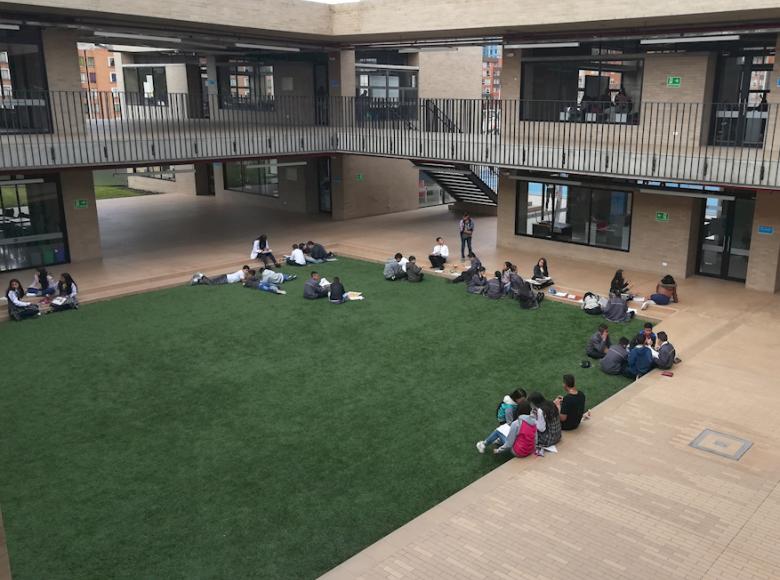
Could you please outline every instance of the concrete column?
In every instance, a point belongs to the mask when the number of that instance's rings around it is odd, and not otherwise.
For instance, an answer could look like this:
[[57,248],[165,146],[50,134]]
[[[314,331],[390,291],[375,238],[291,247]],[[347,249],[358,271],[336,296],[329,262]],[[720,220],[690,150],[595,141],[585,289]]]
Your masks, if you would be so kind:
[[329,95],[332,97],[353,97],[356,95],[355,68],[355,50],[341,50],[339,51],[334,51],[328,54]]
[[84,128],[84,121],[81,99],[80,71],[77,47],[77,35],[74,31],[54,29],[44,29],[42,33],[42,42],[46,69],[48,89],[54,93],[51,99],[51,111],[53,122],[53,131],[56,133],[64,127],[68,133],[82,132]]
[[[60,172],[60,185],[65,217],[70,257],[71,262],[78,262],[102,257],[102,251],[92,171],[80,169]],[[79,204],[76,200],[86,200],[86,208]]]
[[214,178],[214,172],[212,167],[212,163],[208,162],[194,163],[194,186],[195,194],[199,196],[211,196],[215,195]]
[[[747,277],[746,288],[773,293],[777,291],[778,287],[780,264],[780,192],[774,191],[757,191]],[[768,226],[774,228],[774,232],[770,234],[759,233],[759,226]]]

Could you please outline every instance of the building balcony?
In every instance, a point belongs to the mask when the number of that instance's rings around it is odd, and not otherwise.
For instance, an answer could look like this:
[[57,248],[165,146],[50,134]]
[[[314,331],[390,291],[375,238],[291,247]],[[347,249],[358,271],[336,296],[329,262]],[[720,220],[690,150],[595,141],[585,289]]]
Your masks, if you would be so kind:
[[213,94],[207,101],[188,94],[150,95],[83,91],[33,93],[0,99],[0,172],[8,172],[58,168],[171,164],[239,158],[278,157],[289,155],[346,153],[630,178],[763,187],[780,187],[780,141],[777,106],[764,104],[752,108],[733,104],[644,102],[636,106],[629,104],[519,101],[515,100],[394,99],[287,97],[242,100],[240,107],[223,108],[224,100]]

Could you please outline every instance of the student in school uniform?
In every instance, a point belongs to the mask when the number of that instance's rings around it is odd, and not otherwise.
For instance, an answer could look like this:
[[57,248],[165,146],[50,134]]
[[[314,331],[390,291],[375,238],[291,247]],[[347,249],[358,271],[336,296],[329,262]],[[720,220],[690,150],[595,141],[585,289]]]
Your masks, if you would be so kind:
[[293,274],[288,274],[277,272],[266,267],[261,267],[258,269],[257,276],[265,283],[279,286],[285,282],[291,281],[297,279],[297,276]]
[[495,277],[489,280],[488,279],[485,295],[487,298],[495,300],[501,299],[505,293],[502,281],[502,274],[499,270],[494,272]]
[[446,263],[449,256],[449,250],[442,237],[436,237],[436,243],[431,254],[429,257],[430,262],[433,269],[440,272],[443,271],[444,264]]
[[599,359],[603,358],[611,346],[611,342],[609,338],[608,326],[605,324],[600,324],[596,332],[591,337],[586,348],[586,354],[589,358]]
[[244,288],[254,289],[271,293],[284,295],[287,292],[283,290],[276,285],[268,282],[264,282],[255,270],[250,270],[243,283]]
[[389,259],[385,264],[383,273],[385,280],[392,281],[403,279],[407,275],[402,265],[403,255],[400,253],[396,253],[393,258]]
[[600,367],[603,372],[610,375],[620,375],[625,373],[628,360],[629,352],[628,348],[629,344],[629,340],[625,337],[621,337],[617,345],[612,345],[607,351],[604,356],[600,361]]
[[657,336],[659,342],[658,355],[655,359],[655,366],[663,370],[669,370],[678,361],[675,348],[668,340],[668,336],[666,332],[660,331]]
[[266,234],[262,234],[258,238],[254,240],[251,253],[250,258],[254,260],[256,259],[261,261],[266,266],[274,266],[279,267],[280,265],[277,261],[272,252]]
[[316,260],[320,260],[321,262],[335,260],[335,259],[332,253],[327,251],[322,244],[316,243],[310,240],[309,240],[306,245],[309,254],[312,258]]
[[210,278],[201,273],[196,274],[192,279],[191,285],[221,285],[238,283],[243,282],[250,270],[249,265],[244,265],[241,270],[236,271],[236,272],[223,274]]
[[344,286],[341,281],[339,277],[334,277],[333,281],[330,286],[329,291],[329,301],[333,304],[341,304],[348,301],[348,296]]
[[316,272],[311,272],[311,276],[304,284],[304,298],[310,300],[328,297],[329,295],[329,287],[321,285],[320,281],[321,279],[320,275]]
[[58,312],[73,309],[78,309],[79,304],[77,295],[78,293],[77,285],[69,273],[63,273],[60,277],[57,287],[57,298],[53,299],[51,303],[51,312]]
[[406,267],[406,271],[407,281],[415,283],[423,280],[424,275],[422,269],[416,262],[416,256],[410,255],[407,262]]
[[474,275],[470,279],[466,286],[467,293],[482,295],[486,292],[488,281],[484,275],[485,269],[484,267],[479,267]]
[[550,277],[546,258],[542,257],[537,262],[533,269],[532,279],[537,282],[536,286],[541,289],[551,286],[554,282]]
[[23,300],[25,292],[19,279],[11,279],[5,295],[7,300],[7,304],[9,316],[12,320],[20,321],[24,319],[39,316],[40,312],[38,305]]
[[307,261],[303,249],[300,244],[293,244],[291,254],[286,260],[287,265],[294,266],[307,266]]
[[38,268],[31,284],[27,290],[27,295],[40,296],[44,296],[43,303],[47,303],[50,301],[49,297],[55,295],[57,291],[56,283],[53,277],[49,274],[45,268]]
[[531,455],[535,452],[537,434],[535,417],[532,413],[531,405],[526,399],[518,403],[516,411],[517,417],[510,425],[508,431],[506,426],[501,426],[490,434],[487,438],[476,443],[476,447],[479,453],[484,453],[487,448],[496,443],[501,443],[498,447],[494,448],[493,453],[498,454],[510,451],[516,457],[526,457]]

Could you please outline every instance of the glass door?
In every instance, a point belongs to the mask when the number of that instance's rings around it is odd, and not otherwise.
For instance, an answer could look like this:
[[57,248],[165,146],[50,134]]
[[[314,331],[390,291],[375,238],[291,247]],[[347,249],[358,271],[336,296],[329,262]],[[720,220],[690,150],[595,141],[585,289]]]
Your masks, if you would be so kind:
[[754,199],[737,199],[707,198],[703,212],[700,250],[698,264],[698,274],[740,281],[746,281],[753,222]]

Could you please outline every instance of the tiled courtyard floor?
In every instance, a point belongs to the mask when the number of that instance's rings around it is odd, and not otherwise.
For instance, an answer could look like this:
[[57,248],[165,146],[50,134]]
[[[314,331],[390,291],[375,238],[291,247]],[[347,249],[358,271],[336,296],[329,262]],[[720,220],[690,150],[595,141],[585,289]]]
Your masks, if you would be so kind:
[[[780,538],[780,442],[774,409],[780,405],[780,358],[774,354],[775,325],[780,322],[780,297],[748,291],[736,283],[693,277],[680,283],[681,303],[673,308],[652,307],[647,313],[659,319],[684,360],[671,379],[652,373],[593,410],[594,417],[575,433],[567,433],[557,455],[509,462],[331,571],[326,578],[777,578],[780,561],[776,546]],[[105,259],[68,266],[86,300],[184,283],[193,272],[219,273],[247,262],[252,238],[266,232],[279,257],[294,242],[315,238],[341,253],[378,260],[400,251],[426,257],[437,235],[447,236],[451,250],[456,251],[457,217],[441,207],[343,222],[260,209],[252,197],[234,193],[216,199],[169,195],[110,200],[98,204]],[[604,266],[557,259],[550,265],[557,284],[569,290],[605,292],[612,272]],[[507,258],[529,270],[536,257],[495,247],[495,218],[477,218],[475,249],[491,270]],[[688,446],[706,428],[750,440],[754,444],[738,462]],[[661,273],[632,272],[629,263],[625,271],[640,293],[650,292]],[[0,580],[10,578],[4,544],[0,546]],[[0,284],[7,284],[8,275],[1,275]]]

